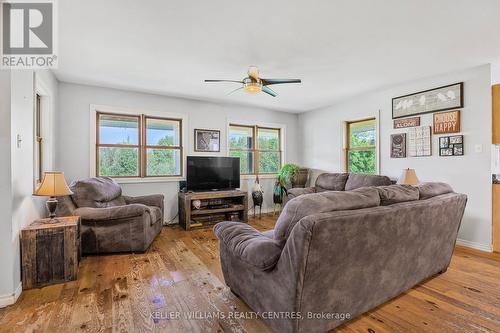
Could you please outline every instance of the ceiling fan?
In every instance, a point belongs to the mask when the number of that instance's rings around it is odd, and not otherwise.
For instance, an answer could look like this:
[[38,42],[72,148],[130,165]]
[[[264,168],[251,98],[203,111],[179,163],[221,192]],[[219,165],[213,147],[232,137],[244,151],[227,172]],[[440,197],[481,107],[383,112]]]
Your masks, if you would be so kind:
[[243,86],[234,90],[229,93],[230,94],[237,91],[242,89],[246,92],[251,93],[255,93],[264,92],[276,98],[277,93],[267,86],[277,84],[297,83],[301,83],[301,79],[265,79],[259,77],[259,69],[255,66],[250,66],[248,70],[248,76],[241,80],[215,80],[209,79],[204,82],[228,82],[239,83]]

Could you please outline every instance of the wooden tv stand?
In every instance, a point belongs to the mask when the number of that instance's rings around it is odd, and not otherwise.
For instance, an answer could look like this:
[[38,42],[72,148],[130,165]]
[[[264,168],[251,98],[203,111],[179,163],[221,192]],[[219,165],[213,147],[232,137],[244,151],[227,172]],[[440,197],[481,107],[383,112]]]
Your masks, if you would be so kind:
[[[230,215],[233,215],[233,220],[247,223],[248,219],[248,205],[247,192],[236,190],[230,191],[191,192],[182,193],[181,191],[178,196],[179,208],[179,223],[186,231],[195,228],[201,228],[209,226],[222,221],[228,221],[232,220]],[[200,209],[193,208],[193,202],[200,199],[201,205]]]

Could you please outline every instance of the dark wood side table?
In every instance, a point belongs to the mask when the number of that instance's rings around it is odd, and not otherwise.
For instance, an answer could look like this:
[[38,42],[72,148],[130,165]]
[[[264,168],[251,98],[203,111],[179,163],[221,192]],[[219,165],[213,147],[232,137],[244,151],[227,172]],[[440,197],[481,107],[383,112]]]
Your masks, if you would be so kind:
[[41,219],[35,221],[21,231],[21,249],[22,279],[23,289],[27,289],[36,288],[52,284],[76,280],[78,272],[81,254],[80,243],[80,217],[76,216],[59,217],[55,223],[51,223],[49,219]]

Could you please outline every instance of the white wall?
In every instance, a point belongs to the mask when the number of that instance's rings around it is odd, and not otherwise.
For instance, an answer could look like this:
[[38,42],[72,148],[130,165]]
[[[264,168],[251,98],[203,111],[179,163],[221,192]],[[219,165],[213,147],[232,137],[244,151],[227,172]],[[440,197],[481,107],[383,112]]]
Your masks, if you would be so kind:
[[11,182],[11,167],[10,163],[11,147],[11,129],[10,122],[11,100],[11,71],[7,70],[0,70],[0,156],[2,156],[2,163],[0,163],[0,267],[2,267],[2,274],[0,274],[0,307],[13,302],[14,284],[13,264],[14,256],[14,246],[12,240],[12,232],[11,213],[12,209]]
[[[260,108],[226,104],[220,104],[148,94],[105,88],[65,83],[59,83],[59,113],[57,119],[57,149],[59,153],[56,159],[56,167],[65,173],[68,181],[89,177],[90,122],[89,112],[91,104],[103,105],[144,111],[180,113],[188,115],[188,123],[185,147],[187,155],[194,155],[193,138],[195,128],[217,129],[221,131],[221,152],[213,155],[219,155],[226,156],[227,152],[226,146],[227,136],[226,130],[228,121],[240,121],[260,123],[277,123],[286,125],[285,152],[286,161],[294,162],[298,160],[297,115],[274,111]],[[172,219],[177,213],[178,182],[158,182],[150,183],[121,184],[125,195],[140,195],[158,193],[165,195],[165,210],[166,220]],[[265,210],[272,210],[272,187],[274,183],[274,179],[264,179],[262,183],[265,191]],[[244,179],[242,183],[242,189],[250,189],[254,181]]]
[[496,63],[497,64],[492,64],[491,69],[491,79],[492,85],[500,84],[500,64]]
[[[25,70],[15,70],[10,73],[9,78],[5,77],[6,71],[1,71],[2,77],[1,102],[7,107],[6,111],[2,110],[1,148],[2,168],[8,168],[7,173],[1,172],[1,205],[9,205],[8,209],[0,206],[1,213],[7,215],[2,219],[1,246],[8,246],[5,253],[2,249],[1,263],[2,271],[0,282],[0,306],[12,303],[20,291],[21,274],[20,269],[20,254],[19,235],[22,228],[38,218],[43,217],[45,213],[44,198],[33,197],[34,183],[34,94],[36,87],[33,71]],[[43,84],[46,88],[46,97],[57,101],[57,82],[50,71],[38,71],[36,74],[40,76],[38,84]],[[53,147],[54,127],[46,123],[43,129],[48,140],[47,152],[52,152],[47,156],[54,156],[55,152]],[[47,114],[50,123],[50,114],[54,112],[56,104],[50,102],[44,110]],[[53,163],[49,159],[45,165],[46,170],[50,169]],[[3,281],[5,277],[9,277],[8,281]],[[18,135],[21,141],[18,145]]]
[[[491,243],[491,92],[491,73],[490,64],[461,72],[409,82],[387,89],[360,95],[327,108],[299,114],[302,164],[307,167],[330,171],[341,171],[342,138],[340,133],[343,121],[359,119],[380,114],[380,174],[398,178],[404,168],[414,168],[422,181],[442,181],[450,183],[456,191],[468,194],[468,202],[459,237],[470,245],[489,250]],[[433,136],[433,155],[429,157],[390,159],[390,133],[405,132],[405,130],[393,130],[393,122],[391,114],[391,99],[395,97],[461,81],[465,82],[465,106],[461,112],[461,122],[465,145],[465,155],[460,157],[439,157],[438,146],[438,136]],[[421,115],[421,125],[432,125],[432,114]],[[482,152],[475,152],[476,145],[481,146]]]

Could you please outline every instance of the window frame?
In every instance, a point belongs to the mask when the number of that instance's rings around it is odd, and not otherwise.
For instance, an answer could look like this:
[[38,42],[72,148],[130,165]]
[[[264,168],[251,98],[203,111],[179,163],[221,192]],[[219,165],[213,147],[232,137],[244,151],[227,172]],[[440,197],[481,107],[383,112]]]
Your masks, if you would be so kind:
[[[253,173],[241,173],[241,176],[269,175],[275,175],[279,172],[263,173],[259,172],[259,152],[279,152],[279,163],[280,169],[283,165],[283,154],[282,137],[283,129],[280,127],[265,126],[255,125],[249,125],[232,122],[228,123],[228,148],[227,148],[229,157],[232,151],[249,152],[253,154]],[[252,149],[231,149],[229,140],[231,129],[231,127],[235,127],[252,128]],[[258,133],[259,129],[275,130],[278,131],[278,150],[274,150],[260,149],[258,146]]]
[[[183,126],[183,119],[173,117],[152,115],[143,113],[103,111],[100,111],[100,108],[95,108],[95,148],[94,159],[95,157],[94,173],[96,177],[100,177],[99,168],[99,148],[103,147],[114,148],[138,148],[138,175],[128,176],[108,176],[114,179],[121,180],[137,180],[160,179],[170,179],[175,180],[183,176],[184,171]],[[99,123],[101,115],[120,116],[138,119],[138,145],[116,144],[102,144],[99,142],[100,138],[100,125]],[[171,175],[159,175],[147,176],[147,149],[166,149],[179,150],[181,158],[179,168],[181,174]],[[179,123],[179,146],[149,146],[146,139],[147,131],[146,119],[156,119],[161,120],[174,121]]]
[[[378,122],[377,117],[373,116],[371,117],[355,120],[347,121],[344,123],[345,129],[345,134],[344,141],[345,139],[344,156],[344,172],[352,172],[349,169],[349,152],[354,151],[368,151],[373,149],[375,152],[375,174],[378,174],[379,167],[378,166],[378,156],[379,154],[378,149],[379,143],[378,132],[379,134],[378,126]],[[375,135],[375,145],[355,147],[350,147],[351,136],[350,129],[350,125],[358,123],[367,121],[374,121]]]
[[41,112],[42,102],[42,97],[39,93],[35,93],[35,103],[34,126],[35,162],[35,186],[39,185],[42,180],[44,171],[43,164],[44,160],[43,153],[44,145],[43,138],[42,110]]
[[[141,161],[144,161],[144,163],[141,162],[141,171],[145,178],[181,177],[183,173],[184,162],[183,155],[183,129],[182,119],[170,118],[156,116],[152,116],[144,114],[142,116],[142,137],[143,143],[141,153],[142,156]],[[159,175],[147,176],[147,150],[149,149],[175,150],[179,150],[180,154],[180,167],[179,165],[180,174],[176,175]],[[147,144],[147,119],[165,120],[170,121],[175,121],[179,122],[179,146],[151,146]]]

